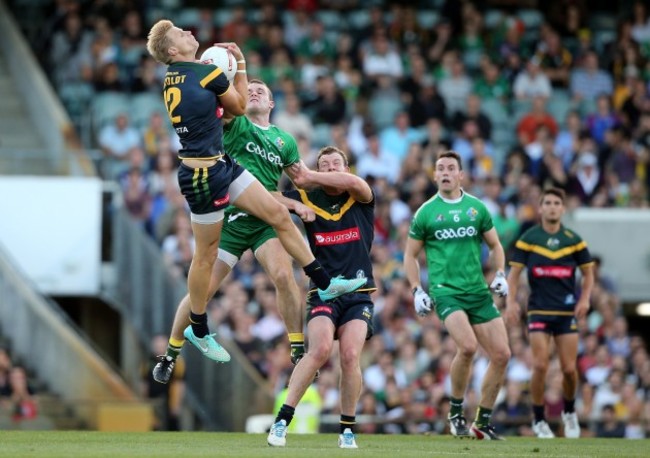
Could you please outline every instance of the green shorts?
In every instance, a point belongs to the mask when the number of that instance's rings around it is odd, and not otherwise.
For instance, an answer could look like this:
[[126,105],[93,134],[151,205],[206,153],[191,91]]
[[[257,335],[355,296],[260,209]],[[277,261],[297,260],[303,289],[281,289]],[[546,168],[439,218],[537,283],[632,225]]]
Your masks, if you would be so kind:
[[223,250],[239,259],[246,250],[250,249],[254,252],[267,241],[273,238],[277,238],[275,231],[270,225],[255,217],[242,212],[226,212],[219,246],[220,250]]
[[436,307],[435,305],[436,313],[442,322],[452,313],[459,310],[464,311],[468,317],[470,325],[474,325],[484,323],[500,317],[501,315],[490,293],[486,292],[485,294],[468,294],[460,296],[454,296],[456,295],[436,297],[435,299]]

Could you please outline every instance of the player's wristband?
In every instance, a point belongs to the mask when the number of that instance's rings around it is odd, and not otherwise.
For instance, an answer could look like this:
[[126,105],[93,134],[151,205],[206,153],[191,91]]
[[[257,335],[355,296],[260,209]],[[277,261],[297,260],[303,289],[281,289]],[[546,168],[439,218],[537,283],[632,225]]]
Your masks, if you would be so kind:
[[242,60],[237,60],[236,63],[241,64],[246,64],[246,62],[243,58]]
[[237,70],[236,73],[244,73],[244,74],[248,72],[245,70]]

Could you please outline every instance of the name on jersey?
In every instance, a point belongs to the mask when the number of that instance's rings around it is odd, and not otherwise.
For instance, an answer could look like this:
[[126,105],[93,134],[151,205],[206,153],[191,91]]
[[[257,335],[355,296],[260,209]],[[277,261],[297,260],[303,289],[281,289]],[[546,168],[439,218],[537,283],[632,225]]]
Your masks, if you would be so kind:
[[179,75],[175,76],[167,74],[169,75],[165,77],[164,81],[164,85],[165,87],[171,85],[176,85],[184,83],[187,75]]
[[362,238],[358,227],[351,228],[340,231],[315,233],[314,236],[316,245],[321,246],[343,244],[359,240]]
[[434,232],[435,237],[439,240],[453,239],[457,238],[472,237],[477,235],[478,233],[475,227],[471,226],[466,227],[450,228],[438,230]]
[[246,150],[251,153],[253,153],[261,157],[271,163],[281,166],[283,165],[281,157],[271,152],[268,152],[253,142],[248,142],[246,145]]
[[543,277],[556,278],[571,278],[573,274],[573,268],[568,266],[536,266],[532,268],[532,273],[533,277],[539,278]]

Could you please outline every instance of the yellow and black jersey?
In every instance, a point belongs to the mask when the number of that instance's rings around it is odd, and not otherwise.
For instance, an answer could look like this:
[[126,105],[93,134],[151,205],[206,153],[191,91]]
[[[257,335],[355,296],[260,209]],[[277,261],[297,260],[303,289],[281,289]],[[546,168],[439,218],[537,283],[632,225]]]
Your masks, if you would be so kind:
[[576,292],[576,268],[592,263],[591,257],[586,244],[579,235],[563,226],[557,233],[551,234],[545,231],[540,225],[536,225],[524,233],[516,243],[514,253],[509,265],[519,265],[527,268],[528,279],[531,290],[528,307],[528,314],[573,315],[574,307],[577,301]]
[[223,124],[221,119],[224,111],[217,98],[229,90],[230,84],[222,70],[213,65],[188,62],[177,62],[169,65],[164,79],[163,96],[169,116],[174,128],[180,139],[182,147],[179,153],[179,158],[196,158],[209,159],[219,157],[224,151],[222,138],[223,134]]
[[[376,289],[373,276],[370,252],[374,236],[374,220],[375,198],[367,203],[358,202],[346,192],[339,195],[328,195],[321,188],[311,191],[295,190],[284,192],[285,196],[301,202],[314,210],[316,214],[316,221],[304,223],[310,246],[315,257],[332,276],[342,275],[347,278],[365,277],[369,280],[366,285],[356,292],[372,291]],[[310,289],[316,288],[312,283]]]

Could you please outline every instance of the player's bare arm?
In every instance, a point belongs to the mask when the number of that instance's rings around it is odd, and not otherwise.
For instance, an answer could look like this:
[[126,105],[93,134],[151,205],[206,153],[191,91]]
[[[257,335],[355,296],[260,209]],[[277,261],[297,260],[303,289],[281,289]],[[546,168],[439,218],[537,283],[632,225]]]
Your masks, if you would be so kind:
[[285,206],[286,206],[289,211],[293,212],[300,217],[302,221],[307,222],[311,222],[315,220],[315,213],[313,209],[293,199],[288,198],[284,196],[279,192],[271,192],[271,193],[275,199]]
[[575,308],[575,312],[576,318],[581,319],[585,317],[589,311],[591,294],[594,282],[593,262],[579,267],[583,276],[580,299],[578,301]]
[[505,317],[508,324],[514,325],[518,323],[520,318],[520,305],[516,299],[518,290],[520,276],[524,266],[523,265],[511,263],[511,265],[509,273],[507,278],[509,290],[509,295],[507,296],[506,303]]
[[499,239],[495,227],[483,233],[483,238],[489,249],[491,254],[492,260],[494,266],[497,271],[505,272],[505,253]]
[[371,188],[365,180],[351,173],[331,171],[327,172],[321,171],[320,172],[309,170],[302,162],[298,164],[295,164],[287,169],[287,173],[297,187],[304,188],[319,186],[347,191],[356,201],[363,203],[371,202],[373,197]]
[[405,274],[411,288],[421,287],[420,276],[420,268],[418,260],[418,257],[423,247],[423,241],[414,239],[409,237],[407,239],[404,254],[404,266]]

